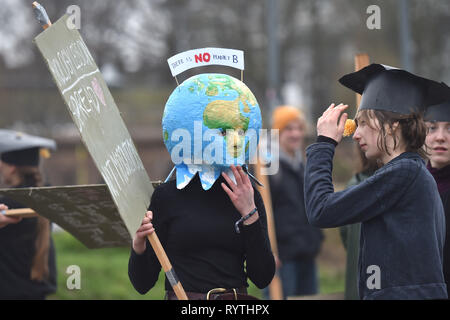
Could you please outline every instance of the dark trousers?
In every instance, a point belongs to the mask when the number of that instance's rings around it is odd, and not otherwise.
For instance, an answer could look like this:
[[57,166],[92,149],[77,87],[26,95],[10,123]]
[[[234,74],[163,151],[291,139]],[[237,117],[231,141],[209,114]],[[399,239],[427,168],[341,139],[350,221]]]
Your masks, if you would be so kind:
[[[317,268],[314,258],[304,260],[282,261],[282,265],[278,271],[282,284],[284,298],[296,296],[311,295],[317,294],[319,290],[319,282]],[[269,292],[268,288],[265,288],[263,293],[265,298],[269,300]]]

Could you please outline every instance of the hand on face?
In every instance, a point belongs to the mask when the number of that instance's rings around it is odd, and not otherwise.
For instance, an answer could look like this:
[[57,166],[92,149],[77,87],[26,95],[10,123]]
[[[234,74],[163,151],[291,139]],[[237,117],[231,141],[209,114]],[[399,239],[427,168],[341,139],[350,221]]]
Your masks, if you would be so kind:
[[340,104],[336,106],[333,102],[328,108],[322,115],[318,120],[317,125],[317,134],[334,139],[338,143],[341,141],[345,127],[345,123],[348,117],[347,113],[341,113],[349,106],[347,105]]
[[[229,187],[224,183],[220,184],[229,197],[235,207],[240,213],[243,217],[250,213],[255,207],[254,198],[254,192],[253,187],[247,174],[243,170],[241,166],[236,167],[231,165],[231,169],[236,180],[236,184],[231,180],[226,173],[222,173],[223,176],[229,186]],[[256,220],[258,216],[258,212],[249,219],[244,224],[249,224]]]

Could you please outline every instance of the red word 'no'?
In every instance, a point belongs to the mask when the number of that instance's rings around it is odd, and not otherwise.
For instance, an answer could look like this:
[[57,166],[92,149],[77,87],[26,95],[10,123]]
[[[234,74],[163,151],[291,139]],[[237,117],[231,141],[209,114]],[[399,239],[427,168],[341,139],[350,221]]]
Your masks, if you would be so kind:
[[193,57],[195,57],[195,63],[202,62],[209,62],[211,57],[209,53],[205,52],[207,53],[199,54],[197,56],[197,54]]

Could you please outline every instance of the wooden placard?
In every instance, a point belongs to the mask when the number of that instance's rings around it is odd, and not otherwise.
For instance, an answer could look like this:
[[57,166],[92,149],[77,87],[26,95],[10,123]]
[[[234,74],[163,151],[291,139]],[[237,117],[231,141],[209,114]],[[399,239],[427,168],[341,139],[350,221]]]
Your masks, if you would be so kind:
[[118,211],[126,226],[130,236],[134,235],[140,225],[149,205],[153,188],[132,140],[111,94],[92,56],[78,31],[69,27],[68,16],[66,14],[55,23],[37,36],[34,40],[46,63],[77,127],[82,139],[106,183]]
[[[66,14],[54,24],[49,27],[35,38],[35,42],[45,61],[80,133],[82,139],[106,183],[114,202],[131,238],[133,237],[140,225],[149,205],[153,188],[143,165],[111,94],[93,58],[78,31],[68,23],[68,16]],[[171,284],[179,300],[187,300],[187,296],[177,278],[157,236],[155,232],[148,238],[168,278],[172,279]]]
[[59,187],[21,188],[0,189],[0,196],[14,201],[24,206],[31,208],[40,215],[55,223],[71,234],[90,249],[99,248],[125,246],[131,246],[131,238],[127,229],[121,218],[112,198],[106,185],[100,185],[69,186]]

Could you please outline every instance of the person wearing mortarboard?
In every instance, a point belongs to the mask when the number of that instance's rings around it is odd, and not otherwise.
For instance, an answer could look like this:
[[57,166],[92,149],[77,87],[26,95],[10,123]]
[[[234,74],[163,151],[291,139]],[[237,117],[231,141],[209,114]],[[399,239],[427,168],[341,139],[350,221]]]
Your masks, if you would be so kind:
[[[41,216],[37,217],[24,219],[7,217],[0,213],[0,299],[44,299],[48,295],[56,291],[56,271],[55,254],[51,234],[51,226],[49,221]],[[48,157],[49,149],[55,149],[57,144],[52,140],[9,130],[0,129],[0,173],[4,184],[11,188],[32,187],[43,186],[42,178],[39,168],[40,156]],[[0,210],[23,208],[20,204],[5,198],[0,198]]]
[[[351,224],[340,227],[340,233],[341,239],[346,250],[345,290],[344,296],[345,300],[359,300],[358,289],[358,271],[359,273],[358,265],[360,234],[361,223],[354,223],[356,224]],[[360,183],[372,175],[378,168],[377,160],[372,159],[370,160],[366,158],[364,153],[356,143],[354,147],[357,153],[355,159],[357,162],[355,174],[352,177],[347,184],[347,188]]]
[[428,153],[429,160],[427,166],[427,168],[433,176],[436,181],[437,185],[443,204],[446,217],[446,239],[444,245],[444,253],[443,268],[444,276],[447,287],[447,292],[449,295],[450,285],[450,100],[441,104],[435,105],[428,108],[425,114],[425,119],[428,130],[426,141],[426,149]]
[[[250,152],[257,144],[261,122],[261,113],[255,97],[248,87],[241,81],[225,74],[199,74],[184,81],[173,91],[166,104],[162,120],[163,139],[176,167],[176,179],[162,184],[153,191],[149,210],[134,238],[130,256],[128,272],[131,283],[139,293],[144,294],[154,286],[161,270],[161,266],[146,237],[156,230],[159,238],[189,299],[194,300],[219,299],[252,299],[247,293],[248,278],[259,288],[265,288],[271,281],[275,272],[275,263],[269,242],[264,204],[260,194],[252,185],[247,174],[242,167],[249,160]],[[177,299],[166,276],[166,299],[171,300]],[[196,150],[201,151],[202,159],[195,161]]]
[[361,222],[358,287],[360,299],[447,299],[447,292],[442,269],[445,232],[445,218],[436,183],[429,173],[421,156],[425,152],[421,149],[425,141],[426,129],[422,113],[428,106],[446,101],[450,96],[450,90],[446,85],[414,75],[406,71],[378,64],[372,64],[356,72],[346,75],[340,79],[340,83],[362,95],[361,104],[356,116],[357,128],[353,136],[368,159],[375,159],[382,165],[373,175],[357,185],[335,193],[332,182],[332,165],[335,147],[342,138],[347,114],[343,112],[347,105],[331,105],[317,121],[318,141],[307,148],[307,162],[305,172],[305,197],[307,216],[312,225],[322,228],[336,227]]

